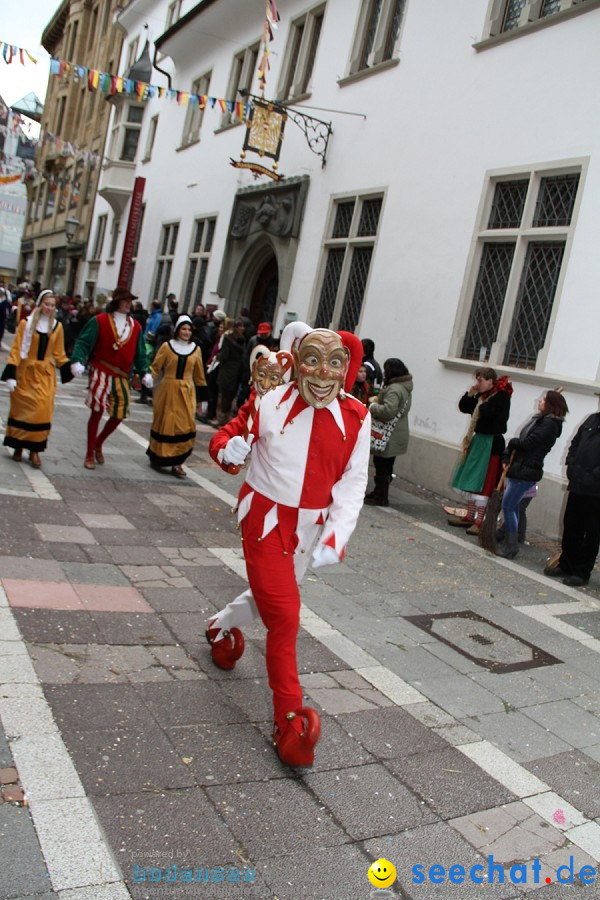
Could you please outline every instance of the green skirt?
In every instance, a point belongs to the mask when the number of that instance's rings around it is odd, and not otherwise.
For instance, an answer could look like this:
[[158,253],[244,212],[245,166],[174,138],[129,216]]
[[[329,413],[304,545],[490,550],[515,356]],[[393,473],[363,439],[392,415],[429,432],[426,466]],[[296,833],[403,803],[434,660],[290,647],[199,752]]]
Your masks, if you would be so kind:
[[475,433],[472,438],[466,458],[463,462],[457,465],[452,482],[452,488],[473,493],[480,493],[484,485],[491,455],[492,444],[494,436]]

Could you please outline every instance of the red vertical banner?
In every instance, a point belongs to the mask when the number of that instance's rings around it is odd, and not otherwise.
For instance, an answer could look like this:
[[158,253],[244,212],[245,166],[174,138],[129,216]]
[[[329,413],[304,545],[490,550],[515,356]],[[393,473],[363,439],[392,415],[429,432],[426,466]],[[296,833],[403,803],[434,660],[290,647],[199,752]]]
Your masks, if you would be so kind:
[[140,177],[136,177],[131,200],[129,216],[117,286],[128,288],[130,279],[132,262],[140,223],[143,196],[145,184],[145,178]]

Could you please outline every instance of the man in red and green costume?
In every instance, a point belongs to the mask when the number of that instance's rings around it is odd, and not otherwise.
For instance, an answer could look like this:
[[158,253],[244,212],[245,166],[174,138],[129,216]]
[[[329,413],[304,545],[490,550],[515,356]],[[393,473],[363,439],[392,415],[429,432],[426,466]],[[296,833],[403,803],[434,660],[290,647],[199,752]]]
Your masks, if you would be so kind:
[[[103,446],[105,440],[129,414],[130,406],[129,378],[133,370],[141,375],[144,387],[151,388],[153,384],[149,369],[141,326],[130,315],[131,303],[136,297],[126,288],[117,287],[114,291],[106,312],[91,318],[82,330],[76,342],[71,359],[71,369],[74,376],[83,374],[86,364],[90,366],[89,386],[85,403],[91,410],[87,431],[87,449],[84,464],[85,468],[92,469],[104,463]],[[106,409],[109,418],[102,431],[98,434],[101,418]]]

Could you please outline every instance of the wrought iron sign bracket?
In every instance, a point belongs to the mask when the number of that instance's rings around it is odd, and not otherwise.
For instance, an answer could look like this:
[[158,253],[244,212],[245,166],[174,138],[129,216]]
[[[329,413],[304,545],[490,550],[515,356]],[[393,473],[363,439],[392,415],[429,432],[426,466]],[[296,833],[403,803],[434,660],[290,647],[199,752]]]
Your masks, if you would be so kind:
[[240,90],[241,95],[250,100],[268,104],[275,110],[284,115],[303,131],[309,148],[314,153],[321,158],[323,168],[326,164],[326,156],[330,137],[333,133],[331,122],[327,122],[308,115],[294,107],[288,106],[272,101],[267,101],[256,95]]

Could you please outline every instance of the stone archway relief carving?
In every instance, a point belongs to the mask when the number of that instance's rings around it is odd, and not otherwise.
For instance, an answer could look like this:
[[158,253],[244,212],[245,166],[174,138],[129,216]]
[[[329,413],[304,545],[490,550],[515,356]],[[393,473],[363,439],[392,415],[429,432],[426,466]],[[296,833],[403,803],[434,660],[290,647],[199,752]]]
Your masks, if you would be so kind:
[[298,237],[304,208],[308,178],[286,180],[280,184],[243,190],[236,195],[230,223],[229,238],[237,241],[246,239],[251,235],[261,232],[283,238]]
[[234,198],[229,227],[217,288],[218,293],[232,304],[235,310],[248,305],[251,284],[270,254],[276,258],[280,275],[279,300],[286,303],[293,272],[309,182],[308,175],[297,178],[289,178],[275,184],[241,189]]

